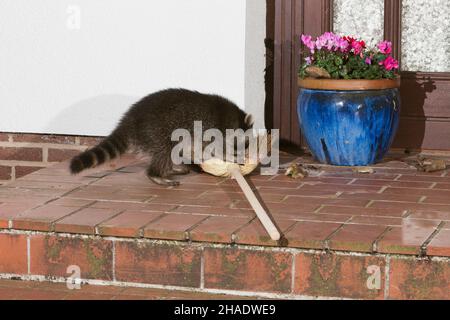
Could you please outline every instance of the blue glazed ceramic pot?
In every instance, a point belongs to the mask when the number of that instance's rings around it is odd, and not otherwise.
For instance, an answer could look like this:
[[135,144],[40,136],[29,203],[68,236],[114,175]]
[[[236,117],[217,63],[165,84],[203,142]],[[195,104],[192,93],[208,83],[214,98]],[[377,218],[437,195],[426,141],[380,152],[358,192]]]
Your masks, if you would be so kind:
[[[399,80],[366,80],[362,81],[375,81],[384,85],[371,84],[367,85],[361,85],[361,81],[353,81],[353,85],[349,85],[351,80],[324,80],[329,84],[324,86],[321,80],[311,80],[307,83],[300,81],[300,89],[297,108],[301,130],[314,157],[322,163],[340,166],[368,166],[381,161],[388,151],[395,137],[399,123],[400,111]],[[347,81],[347,83],[333,86],[333,82]],[[316,85],[311,85],[311,81],[316,81]],[[338,90],[332,90],[334,86]]]

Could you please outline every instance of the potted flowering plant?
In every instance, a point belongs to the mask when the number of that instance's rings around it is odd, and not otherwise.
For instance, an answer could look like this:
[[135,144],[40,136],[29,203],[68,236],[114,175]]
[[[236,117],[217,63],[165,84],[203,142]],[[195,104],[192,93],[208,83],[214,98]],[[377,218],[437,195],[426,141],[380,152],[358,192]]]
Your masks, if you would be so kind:
[[389,149],[393,141],[399,124],[400,104],[399,90],[400,80],[397,74],[399,64],[392,56],[392,44],[385,40],[373,48],[367,48],[366,42],[349,37],[344,37],[328,32],[315,39],[307,35],[302,35],[301,39],[304,46],[305,61],[300,68],[298,82],[300,89],[297,108],[301,128],[310,149],[315,158],[323,163],[344,166],[366,166],[381,161]]

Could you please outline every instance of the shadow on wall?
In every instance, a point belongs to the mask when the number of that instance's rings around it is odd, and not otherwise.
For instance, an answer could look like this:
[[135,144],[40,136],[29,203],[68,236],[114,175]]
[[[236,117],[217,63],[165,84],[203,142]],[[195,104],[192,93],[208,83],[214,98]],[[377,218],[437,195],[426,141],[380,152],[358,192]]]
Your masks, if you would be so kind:
[[426,122],[425,105],[429,94],[437,89],[435,82],[430,77],[426,78],[418,78],[417,73],[409,73],[404,77],[402,77],[401,95],[402,103],[402,111],[399,130],[396,140],[393,147],[408,150],[418,150],[422,149],[426,131]]
[[80,101],[66,108],[48,123],[46,132],[69,132],[75,135],[94,136],[104,136],[109,135],[123,115],[130,107],[140,99],[141,97],[125,95],[102,95]]

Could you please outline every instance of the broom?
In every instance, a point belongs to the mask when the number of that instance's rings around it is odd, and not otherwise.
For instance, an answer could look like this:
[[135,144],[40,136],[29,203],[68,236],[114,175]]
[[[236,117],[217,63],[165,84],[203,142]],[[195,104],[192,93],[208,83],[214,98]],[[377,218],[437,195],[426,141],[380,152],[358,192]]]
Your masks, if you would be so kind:
[[[212,175],[220,177],[231,177],[235,179],[240,187],[255,213],[272,240],[276,241],[280,240],[281,236],[279,230],[267,213],[255,195],[244,176],[249,174],[255,170],[259,166],[259,161],[251,161],[248,156],[244,165],[239,165],[234,163],[226,162],[220,159],[214,158],[208,160],[202,163],[200,166],[204,171]],[[259,146],[262,143],[266,143],[269,148],[270,137],[265,136],[261,139],[259,139]]]

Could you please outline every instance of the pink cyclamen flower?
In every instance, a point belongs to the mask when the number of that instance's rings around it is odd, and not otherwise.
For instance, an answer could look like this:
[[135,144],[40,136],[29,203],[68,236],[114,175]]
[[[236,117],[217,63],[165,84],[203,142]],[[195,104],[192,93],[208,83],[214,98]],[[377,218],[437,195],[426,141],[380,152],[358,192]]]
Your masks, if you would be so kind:
[[337,42],[337,46],[340,51],[344,53],[346,53],[348,52],[350,48],[350,44],[343,38],[339,38]]
[[307,65],[311,65],[313,61],[313,58],[312,57],[309,57],[305,58],[305,60]]
[[365,60],[365,63],[369,65],[373,64],[372,63],[372,62],[371,58],[367,57]]
[[355,54],[357,55],[361,54],[364,48],[364,43],[360,41],[355,41],[350,45],[352,45],[352,49],[353,49]]
[[390,56],[384,60],[385,61],[379,62],[381,63],[379,64],[384,66],[386,70],[390,71],[396,69],[400,68],[399,67],[398,61],[396,60],[391,56]]
[[304,45],[310,49],[313,54],[315,49],[315,44],[313,40],[312,42],[312,37],[308,35],[303,35],[302,34],[301,39]]
[[382,54],[386,54],[387,55],[392,53],[392,43],[388,41],[384,41],[378,44],[378,48]]

